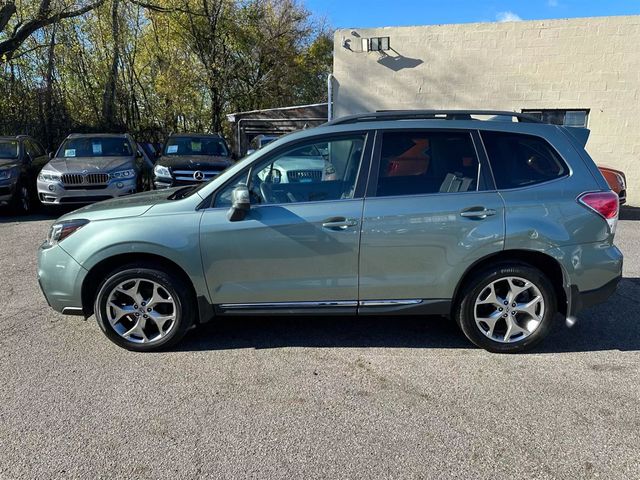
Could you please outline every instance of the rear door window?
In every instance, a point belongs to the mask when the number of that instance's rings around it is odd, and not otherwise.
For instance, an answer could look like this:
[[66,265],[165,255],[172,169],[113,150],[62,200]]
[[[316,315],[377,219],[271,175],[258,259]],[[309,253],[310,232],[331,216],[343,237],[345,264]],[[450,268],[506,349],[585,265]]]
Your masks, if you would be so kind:
[[477,191],[480,166],[470,132],[462,131],[448,132],[444,131],[392,131],[383,133],[380,156],[380,164],[376,194],[378,197],[389,196]]
[[540,137],[506,132],[492,132],[482,131],[481,135],[489,158],[496,184],[498,189],[507,189],[527,186],[541,183],[568,175],[568,168],[560,156],[547,141]]

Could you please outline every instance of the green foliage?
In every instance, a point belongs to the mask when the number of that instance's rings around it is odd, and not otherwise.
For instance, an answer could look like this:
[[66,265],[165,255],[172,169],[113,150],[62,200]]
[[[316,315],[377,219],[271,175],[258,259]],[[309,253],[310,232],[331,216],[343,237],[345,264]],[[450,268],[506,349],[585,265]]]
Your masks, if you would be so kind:
[[[331,71],[332,43],[329,33],[296,0],[109,0],[92,3],[86,0],[60,2],[45,0],[24,0],[5,12],[4,27],[0,8],[0,46],[11,46],[0,60],[0,134],[31,133],[53,148],[69,131],[129,131],[141,139],[158,140],[171,131],[219,131],[225,128],[225,114],[237,111],[321,102],[326,99],[326,76]],[[16,46],[14,31],[27,22],[43,23]],[[80,15],[71,16],[82,9],[88,10]],[[57,15],[62,18],[48,22]],[[49,9],[43,13],[43,4]]]

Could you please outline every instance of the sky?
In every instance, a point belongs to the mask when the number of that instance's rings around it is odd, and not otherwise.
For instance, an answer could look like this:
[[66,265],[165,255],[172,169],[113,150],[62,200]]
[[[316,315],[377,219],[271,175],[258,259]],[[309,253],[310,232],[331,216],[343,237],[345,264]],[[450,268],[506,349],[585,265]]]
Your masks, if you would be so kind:
[[329,26],[336,28],[396,26],[478,22],[508,21],[599,16],[640,14],[640,0],[301,0],[318,18],[326,20]]

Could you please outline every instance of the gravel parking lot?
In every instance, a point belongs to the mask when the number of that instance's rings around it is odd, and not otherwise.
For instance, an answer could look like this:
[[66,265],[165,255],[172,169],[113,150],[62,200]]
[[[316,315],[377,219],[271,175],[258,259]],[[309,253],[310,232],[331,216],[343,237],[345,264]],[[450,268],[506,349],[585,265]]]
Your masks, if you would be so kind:
[[66,317],[49,310],[36,282],[36,251],[53,219],[39,216],[26,218],[0,217],[0,478],[190,478],[207,476],[217,478],[447,478],[640,478],[640,221],[620,221],[617,242],[625,254],[625,279],[609,302],[584,312],[573,329],[559,323],[551,335],[533,354],[498,356],[472,347],[452,323],[436,318],[320,318],[228,319],[191,333],[175,352],[136,354],[117,348],[102,335],[93,318]]

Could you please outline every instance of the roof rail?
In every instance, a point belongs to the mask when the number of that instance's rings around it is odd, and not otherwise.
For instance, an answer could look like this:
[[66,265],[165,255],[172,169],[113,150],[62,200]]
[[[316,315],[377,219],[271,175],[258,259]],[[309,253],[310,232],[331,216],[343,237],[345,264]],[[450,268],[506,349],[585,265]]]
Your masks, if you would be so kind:
[[426,119],[447,120],[474,120],[471,115],[483,115],[511,117],[516,119],[521,122],[536,123],[545,123],[537,118],[528,114],[508,111],[488,110],[381,110],[375,112],[352,115],[339,118],[327,123],[327,125],[339,125],[363,122],[391,120]]

